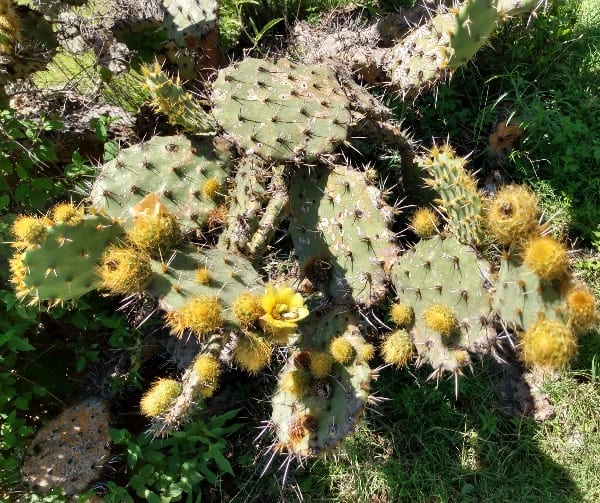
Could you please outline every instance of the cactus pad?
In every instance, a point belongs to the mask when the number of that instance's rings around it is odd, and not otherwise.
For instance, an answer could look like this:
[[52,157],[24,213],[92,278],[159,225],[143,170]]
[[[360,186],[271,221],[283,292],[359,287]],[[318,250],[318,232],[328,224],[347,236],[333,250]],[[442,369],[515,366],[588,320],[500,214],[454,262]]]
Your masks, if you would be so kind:
[[[272,420],[277,438],[276,448],[280,451],[299,456],[311,456],[323,454],[331,450],[349,434],[353,431],[364,410],[368,395],[371,376],[371,372],[364,358],[362,348],[366,346],[354,316],[349,312],[333,311],[323,316],[311,332],[306,331],[302,337],[302,350],[293,353],[280,374],[280,385],[272,400],[273,408]],[[351,346],[354,355],[347,364],[333,363],[327,376],[319,378],[306,374],[311,365],[311,355],[316,355],[320,358],[323,353],[328,352],[331,339],[341,339]]]
[[330,70],[319,66],[295,64],[283,59],[272,62],[247,57],[235,66],[221,70],[213,88],[214,115],[218,122],[240,147],[248,153],[255,153],[266,159],[294,160],[304,158],[313,159],[320,154],[332,152],[346,137],[348,125],[350,121],[349,102],[343,90]]
[[46,231],[37,243],[26,248],[18,248],[11,260],[12,280],[19,298],[27,300],[33,305],[47,300],[50,305],[59,304],[66,300],[73,300],[97,288],[99,280],[96,267],[106,247],[123,236],[123,228],[108,217],[98,214],[83,215],[76,223],[61,222],[57,224],[49,219],[39,219],[46,223]]
[[322,283],[333,297],[340,300],[351,298],[359,304],[370,306],[380,302],[386,294],[386,275],[399,253],[394,234],[389,228],[393,218],[393,209],[383,201],[381,192],[375,187],[368,184],[364,173],[341,166],[337,166],[332,170],[319,169],[312,171],[306,168],[297,172],[291,182],[290,198],[291,214],[290,230],[297,255],[306,275],[311,282]]
[[101,167],[98,178],[91,191],[90,198],[96,208],[105,210],[110,216],[127,221],[131,219],[131,208],[151,193],[156,193],[169,212],[173,214],[179,221],[183,231],[189,231],[205,225],[209,211],[216,208],[218,192],[212,191],[206,195],[203,186],[216,180],[219,184],[225,181],[229,167],[230,159],[228,150],[219,143],[214,146],[212,139],[205,138],[201,140],[193,141],[181,136],[168,136],[166,137],[155,137],[148,141],[122,150],[116,158]]
[[461,243],[454,237],[436,236],[428,240],[422,240],[400,259],[392,271],[392,281],[401,302],[411,304],[415,309],[415,324],[407,329],[415,344],[421,362],[429,362],[437,371],[446,370],[454,372],[471,362],[466,351],[479,354],[486,354],[495,341],[495,332],[490,325],[490,310],[488,288],[490,264],[477,256],[473,249]]

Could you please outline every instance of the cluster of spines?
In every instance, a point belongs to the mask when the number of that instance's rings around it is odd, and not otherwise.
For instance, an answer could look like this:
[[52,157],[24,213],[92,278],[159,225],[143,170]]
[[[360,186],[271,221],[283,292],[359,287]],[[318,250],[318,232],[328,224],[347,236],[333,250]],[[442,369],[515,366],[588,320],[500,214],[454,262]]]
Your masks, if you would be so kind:
[[15,240],[12,244],[16,251],[10,260],[11,280],[15,287],[17,297],[22,300],[28,299],[31,304],[40,304],[45,301],[51,306],[74,300],[97,288],[99,283],[96,267],[105,249],[122,237],[123,229],[119,223],[91,209],[88,213],[82,208],[69,203],[62,203],[55,206],[47,215],[39,217],[29,216],[20,216],[15,220],[12,229]]
[[180,126],[188,133],[196,135],[215,135],[216,122],[208,113],[204,111],[201,104],[188,92],[182,86],[179,79],[174,80],[165,74],[157,62],[153,67],[142,67],[142,74],[145,79],[144,87],[149,91],[152,99],[152,106],[159,112],[165,115],[171,124]]

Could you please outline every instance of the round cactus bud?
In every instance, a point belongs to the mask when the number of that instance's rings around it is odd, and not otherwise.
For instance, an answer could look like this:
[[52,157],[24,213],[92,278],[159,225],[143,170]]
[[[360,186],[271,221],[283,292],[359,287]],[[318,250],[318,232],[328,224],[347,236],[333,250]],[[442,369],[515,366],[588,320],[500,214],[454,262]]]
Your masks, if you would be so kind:
[[199,354],[196,358],[193,364],[193,369],[196,374],[201,385],[199,392],[205,399],[212,396],[217,386],[218,380],[220,373],[220,366],[218,360],[210,354]]
[[132,228],[127,232],[127,236],[130,242],[138,248],[154,256],[158,257],[168,250],[178,245],[181,241],[181,231],[177,220],[172,214],[167,211],[163,211],[159,213],[151,215],[143,214],[138,215],[134,219]]
[[332,340],[329,348],[332,356],[336,361],[343,365],[346,365],[352,362],[355,354],[354,348],[348,340],[343,337],[337,337]]
[[415,316],[413,307],[411,305],[404,303],[396,303],[391,306],[390,313],[391,320],[399,327],[407,327],[414,323]]
[[539,210],[537,197],[528,189],[519,185],[508,185],[499,190],[491,202],[487,214],[487,228],[492,236],[502,245],[509,245],[531,236],[538,228],[538,220]]
[[427,328],[431,329],[445,337],[449,337],[458,327],[458,321],[452,310],[445,306],[440,304],[436,304],[426,309],[422,316]]
[[532,238],[526,246],[523,255],[524,264],[536,274],[540,279],[549,281],[562,278],[568,272],[568,255],[564,246],[555,239],[549,236]]
[[576,329],[583,330],[589,329],[597,320],[597,310],[596,299],[586,286],[582,285],[574,285],[570,287],[566,294],[566,300],[569,311],[571,321]]
[[520,347],[522,359],[527,366],[538,366],[548,368],[561,368],[567,365],[570,360],[575,356],[577,348],[576,338],[572,330],[562,323],[552,320],[539,320],[533,325],[522,335]]
[[210,178],[203,183],[201,190],[203,195],[208,199],[214,200],[220,195],[219,192],[221,189],[221,182],[214,178]]
[[186,330],[190,330],[199,337],[216,330],[222,326],[223,319],[221,306],[217,297],[209,296],[199,296],[192,299],[185,304],[177,311],[169,311],[166,315],[166,322],[172,333],[180,337],[184,334]]
[[255,323],[259,318],[265,314],[261,301],[261,298],[249,292],[243,292],[232,302],[232,312],[236,318],[243,327],[249,326]]
[[144,416],[152,418],[163,415],[169,411],[171,405],[182,391],[182,384],[175,380],[162,378],[154,382],[151,387],[142,397],[140,403],[140,411]]
[[145,253],[130,247],[124,247],[112,245],[107,248],[102,257],[97,270],[100,277],[100,288],[108,290],[111,294],[118,295],[126,295],[142,292],[151,280],[153,275],[150,256]]
[[84,209],[75,207],[73,204],[67,203],[62,203],[55,206],[52,211],[52,220],[56,223],[65,223],[71,225],[77,225],[83,221],[84,213]]
[[412,216],[410,221],[410,225],[412,229],[419,238],[428,238],[436,234],[440,224],[440,221],[438,216],[432,208],[424,207],[416,210]]
[[404,367],[409,363],[413,355],[414,349],[413,343],[405,329],[401,329],[392,333],[386,338],[381,347],[382,357],[386,363],[399,367]]
[[358,352],[359,356],[362,360],[367,362],[371,360],[375,355],[375,347],[371,344],[365,344],[361,345]]
[[211,280],[211,276],[210,272],[207,268],[203,267],[196,269],[195,276],[195,278],[198,284],[203,285],[209,285]]
[[309,394],[311,387],[311,377],[307,371],[300,369],[295,369],[283,374],[279,382],[279,388],[289,393],[297,398],[301,398]]
[[270,361],[272,350],[272,345],[266,339],[255,333],[251,332],[246,332],[239,337],[238,342],[233,353],[233,358],[239,367],[251,374],[256,374],[264,368]]
[[12,232],[18,242],[16,245],[26,247],[38,244],[43,241],[47,233],[46,223],[42,219],[30,216],[20,215],[14,222],[12,228]]
[[318,379],[324,378],[330,373],[334,360],[330,354],[326,352],[312,352],[310,360],[310,371],[313,376]]

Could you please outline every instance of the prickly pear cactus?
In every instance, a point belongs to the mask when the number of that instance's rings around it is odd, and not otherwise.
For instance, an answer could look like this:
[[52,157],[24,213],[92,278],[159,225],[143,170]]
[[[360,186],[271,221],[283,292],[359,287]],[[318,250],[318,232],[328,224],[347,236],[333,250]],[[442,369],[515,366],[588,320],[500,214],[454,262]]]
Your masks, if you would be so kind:
[[13,283],[18,297],[34,305],[46,301],[51,305],[58,305],[68,300],[76,299],[98,287],[97,265],[106,247],[123,236],[124,230],[115,220],[101,214],[85,214],[83,209],[79,210],[65,204],[74,211],[67,220],[58,218],[56,209],[53,217],[26,217],[17,221],[15,225],[15,234],[25,233],[29,228],[30,236],[25,240],[21,239],[26,235],[17,236],[17,240],[14,244],[16,251],[10,262]]
[[400,302],[411,305],[415,311],[414,322],[407,328],[419,355],[420,362],[428,362],[438,374],[446,370],[457,374],[463,366],[471,364],[468,352],[486,354],[496,342],[496,335],[491,323],[488,291],[491,275],[489,262],[479,258],[474,249],[461,243],[451,235],[440,235],[419,242],[400,259],[393,269],[391,277]]
[[218,139],[205,138],[197,140],[191,140],[183,136],[167,136],[165,137],[154,137],[149,141],[124,149],[111,161],[103,165],[91,190],[90,199],[93,205],[114,218],[122,219],[125,223],[131,219],[131,209],[149,194],[156,193],[169,212],[177,218],[184,232],[205,226],[209,212],[215,208],[222,197],[223,185],[229,169],[230,161],[230,154],[225,144]]
[[[171,326],[176,332],[195,331],[198,336],[220,328],[237,329],[241,328],[239,322],[230,308],[241,293],[250,291],[263,293],[264,285],[259,275],[247,259],[224,250],[216,249],[204,249],[188,244],[173,251],[171,255],[163,260],[153,260],[152,266],[155,273],[146,290],[157,297],[161,308],[171,314]],[[196,300],[199,313],[205,312],[205,318],[198,320],[198,325],[188,323],[178,315],[190,314],[190,318],[194,319],[193,313],[188,312]],[[218,323],[212,327],[208,322],[209,315]],[[194,330],[197,325],[202,328]]]
[[324,287],[327,292],[339,301],[352,301],[365,306],[371,306],[381,301],[386,293],[387,275],[399,252],[394,234],[390,229],[395,210],[384,202],[380,191],[374,186],[367,183],[365,173],[338,165],[330,169],[323,168],[313,169],[305,168],[297,172],[291,180],[290,200],[291,212],[290,233],[305,276],[318,286]]
[[425,182],[440,196],[437,202],[439,207],[447,217],[451,231],[461,242],[475,246],[481,246],[485,240],[483,226],[484,217],[483,202],[478,190],[475,178],[465,170],[466,160],[456,155],[450,146],[446,145],[440,148],[434,146],[429,152],[427,157],[421,159],[419,164],[432,177]]
[[339,310],[326,313],[313,328],[304,330],[300,344],[301,349],[293,353],[279,375],[278,387],[272,399],[273,409],[271,422],[276,434],[275,450],[297,456],[317,456],[330,451],[353,431],[366,406],[372,374],[367,362],[372,353],[372,347],[366,344],[353,313]]
[[213,113],[219,124],[232,139],[248,154],[254,153],[266,159],[292,160],[313,159],[322,154],[330,153],[345,139],[350,121],[349,102],[343,90],[330,70],[321,66],[296,64],[280,58],[275,62],[251,58],[246,58],[236,65],[221,70],[213,86],[212,100],[214,105]]
[[459,9],[441,7],[442,11],[431,17],[428,21],[411,32],[386,54],[385,60],[386,72],[390,80],[390,86],[399,90],[405,94],[413,94],[427,88],[436,82],[444,79],[454,71],[468,62],[482,46],[487,43],[499,24],[510,17],[528,11],[533,12],[540,4],[540,0],[466,0]]
[[171,124],[180,126],[188,133],[196,135],[215,135],[216,122],[202,107],[181,85],[179,78],[174,80],[165,74],[157,62],[153,67],[142,67],[141,72],[145,79],[144,87],[148,90],[152,98],[152,105],[157,111],[166,115]]

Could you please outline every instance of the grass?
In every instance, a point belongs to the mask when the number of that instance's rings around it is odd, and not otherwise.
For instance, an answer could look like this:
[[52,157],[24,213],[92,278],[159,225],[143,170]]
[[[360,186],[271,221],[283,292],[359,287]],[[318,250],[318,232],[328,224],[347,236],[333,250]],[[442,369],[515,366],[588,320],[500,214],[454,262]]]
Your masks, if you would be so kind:
[[260,479],[254,459],[239,478],[246,481],[233,501],[303,501],[329,502],[395,502],[508,501],[533,502],[551,501],[568,503],[597,501],[600,496],[597,469],[600,453],[600,426],[597,412],[600,408],[600,381],[591,379],[589,370],[579,372],[577,376],[567,373],[543,386],[555,409],[555,416],[541,424],[528,417],[507,414],[504,403],[498,399],[501,380],[495,367],[486,364],[475,369],[475,374],[461,379],[459,397],[455,399],[453,381],[443,381],[436,387],[434,383],[426,382],[427,370],[412,372],[385,369],[373,387],[376,393],[389,399],[376,408],[367,411],[366,420],[333,457],[309,462],[282,487],[273,472]]

